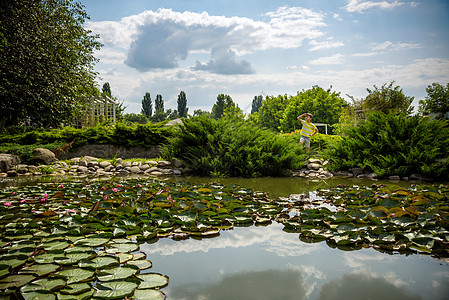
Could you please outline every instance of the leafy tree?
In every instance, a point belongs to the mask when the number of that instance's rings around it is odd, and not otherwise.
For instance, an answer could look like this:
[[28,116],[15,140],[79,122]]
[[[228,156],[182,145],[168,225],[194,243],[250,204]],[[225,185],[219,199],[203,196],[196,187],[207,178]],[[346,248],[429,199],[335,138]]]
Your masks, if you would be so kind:
[[280,130],[284,132],[291,132],[297,129],[301,128],[301,126],[297,119],[298,116],[306,112],[311,112],[314,116],[312,121],[331,125],[337,123],[344,106],[347,105],[346,101],[342,98],[338,92],[332,91],[330,89],[326,90],[318,86],[314,86],[310,89],[302,91],[297,93],[297,95],[289,98],[287,105],[282,115],[280,122]]
[[230,95],[220,94],[217,96],[217,100],[212,109],[212,114],[214,119],[220,119],[226,109],[231,107],[235,107],[235,104]]
[[186,95],[184,91],[181,91],[179,95],[178,96],[177,102],[178,106],[178,110],[177,110],[180,117],[185,117],[187,116],[188,108],[185,106],[187,106],[187,102]]
[[111,88],[109,82],[105,82],[102,87],[102,95],[105,95],[109,97],[113,97],[112,96]]
[[209,118],[212,118],[212,116],[211,112],[202,110],[200,109],[196,109],[198,110],[194,110],[193,116],[205,116]]
[[142,103],[142,107],[141,114],[145,115],[148,119],[149,118],[152,116],[152,106],[151,97],[149,92],[146,92],[143,98]]
[[165,112],[164,111],[164,102],[161,95],[159,93],[156,97],[155,102],[155,113],[152,119],[155,122],[160,122],[165,120],[167,116]]
[[445,86],[438,83],[433,83],[426,88],[427,95],[425,100],[419,100],[420,107],[419,105],[419,111],[422,113],[445,113],[449,111],[449,82]]
[[249,120],[258,125],[275,131],[279,131],[280,125],[280,121],[288,102],[288,98],[287,95],[280,95],[276,97],[272,96],[268,96],[262,101],[262,105],[258,112],[254,113],[249,116]]
[[252,114],[259,111],[259,110],[262,105],[263,97],[262,95],[257,95],[259,96],[254,96],[254,98],[252,102],[252,106],[251,113]]
[[180,118],[180,115],[179,115],[177,110],[167,109],[165,113],[166,115],[166,119],[172,120],[175,119]]
[[145,124],[149,121],[148,120],[147,116],[143,114],[127,113],[128,114],[124,114],[123,119],[126,123],[136,123]]
[[410,106],[413,101],[414,97],[409,97],[404,94],[402,89],[398,86],[394,86],[394,81],[389,84],[383,84],[381,88],[378,88],[375,84],[373,90],[367,89],[369,94],[362,102],[363,109],[370,111],[379,111],[385,113],[393,112],[398,113],[402,113],[411,114],[413,107]]
[[101,45],[97,40],[98,36],[94,36],[82,26],[88,17],[81,3],[70,0],[9,0],[0,2],[0,31],[2,35],[2,51],[0,51],[0,128],[7,125],[30,124],[41,126],[59,126],[62,122],[70,124],[73,116],[81,111],[83,106],[92,95],[98,95],[98,91],[95,85],[95,78],[96,74],[93,70],[93,65],[97,61],[93,55],[94,50],[100,49]]

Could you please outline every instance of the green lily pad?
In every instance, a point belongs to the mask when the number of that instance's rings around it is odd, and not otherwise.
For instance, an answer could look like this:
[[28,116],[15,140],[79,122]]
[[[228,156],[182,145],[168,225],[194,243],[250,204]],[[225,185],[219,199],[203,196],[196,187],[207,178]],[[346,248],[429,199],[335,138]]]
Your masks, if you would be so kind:
[[107,269],[99,271],[97,276],[98,280],[103,281],[101,282],[108,281],[122,279],[124,279],[132,276],[139,272],[139,268],[132,266],[120,266],[111,269]]
[[107,256],[103,256],[101,257],[97,257],[91,260],[84,260],[80,261],[79,266],[79,267],[84,268],[102,269],[108,267],[119,265],[118,259],[114,257]]
[[75,283],[67,285],[62,289],[59,291],[63,294],[67,294],[72,295],[83,293],[90,291],[91,291],[91,286],[87,283]]
[[42,278],[44,279],[39,279],[27,284],[20,289],[22,293],[24,293],[34,291],[46,291],[48,292],[56,290],[61,288],[65,286],[66,285],[66,281],[62,279],[58,278]]
[[57,252],[49,252],[38,255],[34,257],[34,259],[37,263],[44,264],[53,263],[55,259],[60,258],[62,258],[61,259],[65,257],[64,253],[60,251],[55,251]]
[[93,288],[89,290],[78,294],[67,294],[57,293],[57,296],[58,300],[82,300],[91,299],[94,292]]
[[165,294],[162,292],[158,290],[149,289],[145,289],[141,290],[142,289],[137,289],[134,294],[135,299],[138,300],[151,300],[166,299]]
[[21,274],[25,274],[26,273],[30,274],[34,274],[39,277],[46,275],[47,275],[56,271],[60,268],[58,265],[54,264],[33,264],[33,265],[23,268],[18,272]]
[[93,238],[88,237],[88,238],[81,239],[75,242],[75,245],[81,245],[93,247],[97,247],[105,245],[110,239],[109,238],[91,237]]
[[131,252],[136,251],[139,249],[139,245],[135,244],[126,243],[126,244],[121,243],[119,244],[112,244],[106,247],[106,252],[109,253],[127,253]]
[[95,287],[94,297],[97,297],[105,299],[122,299],[131,296],[134,292],[134,291],[138,286],[138,284],[132,281],[121,280],[119,281],[113,281],[101,283],[98,283]]
[[134,256],[133,254],[123,253],[118,253],[116,256],[118,257],[119,261],[120,264],[125,263],[128,261],[132,260]]
[[64,258],[57,258],[56,257],[55,262],[61,265],[70,265],[77,264],[82,260],[89,260],[95,258],[96,254],[95,252],[91,251],[88,252],[80,253],[74,252],[66,253],[66,254]]
[[166,276],[156,273],[149,273],[145,274],[137,275],[137,278],[141,279],[143,282],[139,285],[139,289],[149,289],[162,288],[168,285],[169,281],[169,280],[168,276]]
[[11,266],[3,264],[0,264],[0,278],[3,277],[11,272],[12,269]]
[[15,268],[20,266],[24,264],[28,260],[28,256],[24,255],[14,255],[12,256],[4,256],[0,258],[1,260],[1,264],[7,265],[14,269]]
[[63,240],[59,240],[61,241],[55,241],[48,243],[44,243],[40,246],[42,247],[47,251],[62,250],[70,246],[70,245],[67,241]]
[[33,291],[31,292],[22,292],[21,294],[24,299],[25,300],[51,300],[56,299],[56,297],[53,293],[49,292],[41,291]]
[[10,275],[6,277],[1,279],[0,280],[0,290],[3,290],[11,288],[18,288],[23,286],[34,279],[35,279],[35,276],[31,275]]
[[134,260],[132,261],[128,261],[127,263],[128,265],[132,265],[137,267],[141,270],[147,269],[152,267],[152,262],[148,260]]
[[92,271],[79,268],[75,268],[73,269],[68,269],[57,272],[56,275],[58,275],[66,278],[67,280],[67,284],[69,284],[88,281],[93,279],[94,275],[94,272]]

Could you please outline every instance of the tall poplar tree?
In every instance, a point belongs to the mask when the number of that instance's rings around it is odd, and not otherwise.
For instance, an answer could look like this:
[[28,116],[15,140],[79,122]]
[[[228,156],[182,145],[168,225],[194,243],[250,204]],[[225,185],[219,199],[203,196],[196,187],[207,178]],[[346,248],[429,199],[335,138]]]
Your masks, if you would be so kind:
[[142,103],[142,107],[141,114],[145,115],[148,119],[149,118],[152,116],[152,106],[151,97],[149,92],[146,92],[143,98]]
[[155,113],[152,119],[153,119],[154,122],[158,122],[162,121],[166,119],[166,114],[164,111],[164,102],[161,95],[159,93],[156,97],[155,102]]
[[179,95],[178,96],[177,105],[178,103],[178,113],[180,117],[186,117],[188,112],[186,95],[184,91],[181,91]]

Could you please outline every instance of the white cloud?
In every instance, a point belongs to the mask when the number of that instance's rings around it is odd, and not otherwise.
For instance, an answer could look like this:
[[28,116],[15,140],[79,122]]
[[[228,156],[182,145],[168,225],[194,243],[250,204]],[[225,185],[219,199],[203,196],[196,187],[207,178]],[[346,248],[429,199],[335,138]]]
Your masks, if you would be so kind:
[[353,0],[348,0],[348,4],[344,7],[348,12],[354,12],[363,13],[367,10],[374,9],[372,8],[385,9],[392,9],[403,5],[406,3],[395,0],[396,1],[373,1]]
[[[139,14],[123,18],[118,22],[88,22],[87,27],[95,33],[100,33],[101,39],[105,46],[101,51],[111,51],[110,48],[118,48],[127,50],[126,64],[131,67],[143,72],[158,68],[177,68],[179,60],[185,60],[190,53],[211,53],[211,59],[208,63],[200,62],[196,67],[220,74],[252,73],[252,68],[249,62],[245,60],[238,60],[237,57],[255,51],[276,48],[286,49],[300,47],[305,39],[313,39],[323,35],[319,28],[325,26],[324,20],[324,14],[300,7],[281,7],[276,11],[265,14],[270,18],[267,22],[257,21],[248,18],[236,17],[212,16],[207,13],[177,12],[167,9],[160,9],[156,11],[145,11]],[[225,69],[225,62],[231,62],[232,68]],[[217,57],[217,53],[221,53],[221,57]]]
[[344,43],[341,41],[328,41],[318,42],[314,40],[312,40],[308,43],[312,46],[314,46],[308,51],[314,51],[328,49],[336,48],[344,46]]
[[321,57],[317,59],[310,61],[310,64],[315,65],[330,65],[341,64],[343,63],[342,60],[344,56],[341,54],[336,54],[334,55],[325,57]]
[[338,14],[336,13],[334,13],[333,16],[334,19],[339,21],[343,21],[342,17]]
[[394,43],[390,41],[386,41],[382,43],[371,43],[370,46],[370,52],[362,53],[354,53],[353,56],[358,57],[366,57],[378,55],[383,54],[390,51],[403,51],[413,49],[417,49],[422,48],[422,45],[414,43],[401,43],[403,42]]

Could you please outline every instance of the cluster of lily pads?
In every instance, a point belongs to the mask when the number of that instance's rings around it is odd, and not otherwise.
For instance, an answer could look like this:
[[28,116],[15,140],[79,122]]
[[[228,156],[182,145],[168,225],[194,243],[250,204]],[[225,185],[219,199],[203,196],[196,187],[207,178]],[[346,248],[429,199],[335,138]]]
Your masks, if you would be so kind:
[[109,181],[69,182],[62,184],[41,184],[34,186],[8,188],[0,192],[0,293],[4,297],[31,299],[124,299],[162,299],[166,297],[160,289],[168,285],[169,277],[148,271],[152,264],[139,249],[139,244],[165,237],[176,239],[215,237],[224,229],[230,229],[236,226],[265,225],[275,220],[284,224],[286,231],[300,232],[300,240],[308,242],[326,241],[330,246],[345,249],[372,247],[388,251],[416,251],[449,257],[449,189],[445,186],[413,186],[407,189],[394,186],[338,186],[327,190],[321,189],[312,195],[293,195],[288,198],[270,199],[267,194],[232,185],[172,183],[148,179],[116,180]]
[[284,206],[289,209],[277,218],[286,226],[286,230],[300,232],[300,239],[306,242],[315,242],[326,241],[329,246],[347,250],[359,249],[363,247],[371,247],[391,253],[397,252],[404,253],[414,252],[427,253],[442,257],[449,257],[449,187],[442,185],[413,186],[405,188],[394,185],[378,185],[374,184],[370,186],[338,186],[328,189],[319,189],[313,199],[295,196],[281,201]]

